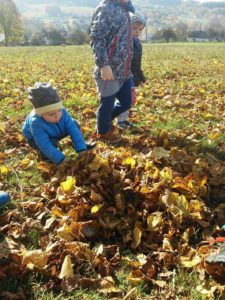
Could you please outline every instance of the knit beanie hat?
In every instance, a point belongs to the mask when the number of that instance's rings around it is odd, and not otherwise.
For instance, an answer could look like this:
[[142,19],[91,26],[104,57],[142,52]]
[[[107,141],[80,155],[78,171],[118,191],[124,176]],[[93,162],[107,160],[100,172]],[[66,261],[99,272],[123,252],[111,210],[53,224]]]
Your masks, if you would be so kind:
[[133,14],[131,14],[131,23],[133,24],[134,22],[138,22],[142,24],[143,24],[144,28],[146,25],[146,20],[143,14],[142,14],[138,11],[137,11]]
[[36,114],[41,115],[44,113],[53,111],[59,109],[61,109],[63,106],[58,94],[55,88],[53,88],[49,82],[43,82],[45,83],[40,82],[36,82],[34,86],[35,87],[29,87],[28,90],[28,98],[32,103]]

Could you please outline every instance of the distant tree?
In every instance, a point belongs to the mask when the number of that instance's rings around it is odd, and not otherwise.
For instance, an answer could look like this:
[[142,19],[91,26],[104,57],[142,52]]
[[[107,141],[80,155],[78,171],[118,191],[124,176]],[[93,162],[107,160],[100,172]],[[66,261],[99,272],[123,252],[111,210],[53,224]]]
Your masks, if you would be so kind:
[[170,40],[176,40],[177,38],[176,33],[170,28],[166,28],[168,29],[163,29],[161,35],[162,38],[166,40],[167,44],[168,42],[169,44]]
[[152,36],[152,40],[154,41],[158,41],[158,43],[161,39],[161,30],[156,30]]
[[161,29],[156,32],[153,36],[152,39],[158,41],[166,40],[167,44],[168,43],[172,40],[176,40],[177,38],[177,36],[173,29],[169,28],[164,28],[166,29]]
[[36,33],[38,33],[42,32],[44,28],[44,24],[41,20],[32,18],[27,18],[23,17],[24,35],[24,41],[25,43],[30,42],[32,35],[36,36]]
[[225,30],[225,24],[221,19],[221,22],[219,18],[218,17],[216,21],[215,19],[210,21],[208,25],[208,31],[210,36],[213,37],[214,34],[214,38],[219,39],[217,40],[222,40],[224,36]]
[[177,38],[181,41],[185,41],[187,39],[188,31],[188,25],[185,23],[181,21],[177,23],[176,26],[176,32]]
[[36,46],[45,45],[46,41],[45,43],[45,38],[42,32],[34,32],[31,36],[29,40],[29,43],[34,46]]
[[69,41],[67,42],[71,44],[78,45],[87,44],[89,41],[89,37],[88,32],[84,31],[80,29],[75,29],[73,30],[69,33],[67,41]]
[[47,39],[51,45],[60,45],[65,43],[66,42],[66,38],[62,32],[61,32],[53,26],[52,25],[48,25],[48,27],[44,29],[43,34],[44,32],[44,35]]
[[22,29],[22,24],[19,12],[13,0],[0,0],[0,30],[4,33],[5,37],[5,46],[9,46],[9,43],[17,41],[21,38],[23,30]]

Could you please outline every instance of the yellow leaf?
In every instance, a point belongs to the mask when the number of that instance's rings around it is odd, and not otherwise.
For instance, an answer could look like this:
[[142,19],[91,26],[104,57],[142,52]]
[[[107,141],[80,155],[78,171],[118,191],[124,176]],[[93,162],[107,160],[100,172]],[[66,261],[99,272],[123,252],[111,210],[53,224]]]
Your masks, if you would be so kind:
[[22,264],[27,266],[30,269],[36,268],[40,270],[43,270],[46,265],[48,258],[49,253],[44,252],[41,250],[33,250],[29,251],[25,250],[22,253],[23,261],[22,259]]
[[40,161],[37,166],[38,170],[42,171],[46,173],[50,174],[52,170],[52,164],[44,162],[45,161]]
[[103,204],[99,204],[92,207],[91,209],[91,213],[94,214],[98,212],[99,212],[99,210],[104,206],[104,202]]
[[60,185],[62,190],[63,191],[67,193],[72,193],[74,189],[76,183],[76,179],[72,177],[68,176],[66,181],[61,183]]
[[92,171],[98,171],[101,167],[107,170],[110,169],[109,166],[108,158],[103,158],[97,155],[96,155],[94,159],[90,164],[89,162],[88,168]]
[[212,133],[214,134],[209,135],[209,137],[211,140],[215,140],[221,136],[222,134],[222,132],[215,132],[217,133]]
[[203,211],[203,209],[204,207],[202,202],[198,200],[193,200],[195,199],[191,200],[189,205],[189,209],[192,214],[192,212],[194,213]]
[[150,178],[155,179],[157,179],[159,175],[159,171],[160,172],[158,168],[152,166],[147,172],[147,174]]
[[64,259],[59,277],[61,279],[71,277],[74,275],[72,262],[71,261],[70,255],[67,255]]
[[22,142],[24,139],[22,135],[23,134],[17,133],[16,137],[18,141],[18,142]]
[[139,246],[140,242],[141,242],[142,232],[140,228],[136,226],[133,233],[133,239],[131,247],[135,249],[136,248]]
[[71,231],[70,226],[69,226],[65,223],[64,225],[57,230],[57,235],[63,239],[67,241],[73,241],[74,239],[74,238]]
[[167,168],[165,168],[161,171],[160,172],[161,177],[167,181],[171,181],[172,179],[172,174],[171,169],[170,169],[166,167]]
[[149,216],[148,215],[147,221],[148,229],[151,231],[157,231],[161,228],[163,224],[162,213],[160,212],[156,212],[154,213]]
[[206,185],[207,181],[207,176],[206,176],[201,180],[200,185],[200,187],[202,187]]
[[27,169],[28,167],[32,166],[34,162],[28,158],[25,158],[21,161],[20,165],[23,169]]
[[0,125],[0,132],[1,130],[4,134],[5,132],[6,126],[1,124]]
[[61,218],[65,216],[65,214],[59,207],[55,206],[52,208],[52,214],[56,216]]
[[143,284],[143,278],[141,278],[129,277],[128,280],[132,287],[133,286],[134,287],[140,285],[142,282]]
[[169,239],[168,238],[164,238],[163,240],[163,244],[162,248],[164,251],[173,252],[174,252],[173,246],[172,245]]
[[124,165],[130,165],[132,169],[133,167],[134,169],[135,163],[136,165],[136,160],[134,158],[130,157],[129,157],[125,159],[124,159],[122,163]]
[[152,168],[152,162],[149,160],[147,160],[145,164],[145,171],[150,170],[148,169]]
[[203,89],[199,89],[200,94],[205,94],[205,90]]
[[210,113],[206,113],[201,116],[206,120],[209,120],[214,118],[212,114]]
[[137,269],[138,270],[134,270],[129,274],[128,279],[129,283],[133,286],[137,286],[143,282],[144,278],[143,273],[142,274],[141,270]]
[[180,256],[180,258],[182,266],[186,267],[187,268],[191,268],[197,265],[201,262],[201,258],[197,255],[194,256],[194,257],[190,259],[190,258],[182,256]]
[[9,169],[4,165],[2,167],[1,165],[0,172],[1,174],[6,175],[9,173]]
[[189,209],[189,204],[185,196],[186,195],[181,195],[179,201],[178,206],[183,212],[187,212]]

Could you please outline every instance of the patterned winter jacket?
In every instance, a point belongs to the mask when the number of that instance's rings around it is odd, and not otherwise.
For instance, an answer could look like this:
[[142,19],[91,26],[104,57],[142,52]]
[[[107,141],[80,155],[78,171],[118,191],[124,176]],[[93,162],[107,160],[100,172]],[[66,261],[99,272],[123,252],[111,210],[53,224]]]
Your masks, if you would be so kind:
[[134,38],[133,41],[133,57],[131,65],[131,71],[133,75],[134,85],[137,86],[142,82],[145,82],[146,80],[146,79],[141,68],[142,52],[142,46],[140,40],[136,38]]
[[131,73],[130,69],[133,50],[133,44],[132,31],[129,12],[118,0],[103,0],[96,9],[93,16],[91,26],[91,46],[93,50],[96,64],[94,72],[94,78],[101,78],[99,69],[109,64],[111,66],[115,79],[125,79],[130,77]]

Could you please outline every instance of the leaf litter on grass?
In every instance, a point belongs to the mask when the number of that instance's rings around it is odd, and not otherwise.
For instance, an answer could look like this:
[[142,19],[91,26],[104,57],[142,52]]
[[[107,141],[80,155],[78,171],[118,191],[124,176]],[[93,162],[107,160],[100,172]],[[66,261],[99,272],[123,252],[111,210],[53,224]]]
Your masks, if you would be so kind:
[[[198,288],[199,293],[209,298],[219,294],[224,295],[224,287],[210,280],[204,270],[210,271],[210,267],[205,266],[205,257],[216,249],[216,245],[209,242],[214,238],[225,235],[221,227],[224,223],[225,177],[225,168],[224,161],[204,150],[202,140],[215,152],[222,153],[224,146],[224,101],[221,80],[216,85],[208,87],[206,81],[198,82],[194,78],[197,74],[203,76],[206,68],[213,77],[213,72],[210,66],[197,65],[193,58],[190,62],[185,60],[181,71],[176,69],[163,73],[157,64],[153,65],[151,80],[147,82],[139,93],[139,102],[131,112],[131,119],[140,125],[123,133],[124,141],[119,147],[115,148],[99,143],[94,152],[74,161],[71,153],[71,164],[64,173],[57,177],[53,166],[36,160],[34,152],[30,152],[20,134],[20,127],[28,107],[27,102],[20,101],[24,86],[31,85],[31,79],[23,73],[21,83],[14,79],[22,93],[15,92],[11,95],[9,81],[0,82],[5,88],[1,98],[6,103],[6,96],[11,106],[6,108],[11,120],[2,114],[0,131],[5,135],[0,141],[1,148],[0,157],[0,186],[12,190],[12,195],[20,200],[11,211],[6,211],[0,216],[1,234],[0,247],[1,251],[0,280],[5,280],[11,273],[21,283],[28,274],[40,275],[43,279],[41,284],[44,289],[59,292],[72,293],[80,289],[93,289],[107,297],[136,299],[138,287],[144,285],[171,299],[175,299],[177,293],[184,297],[186,292],[181,288],[176,290],[173,285],[176,270],[196,271],[200,278]],[[96,105],[88,104],[88,99],[97,97],[86,65],[79,63],[76,69],[71,68],[66,57],[62,69],[67,70],[64,75],[56,73],[55,78],[64,102],[72,113],[76,114],[83,125],[83,134],[89,138],[95,124],[95,113]],[[34,68],[37,72],[42,69],[43,55],[40,48]],[[119,284],[118,274],[125,267],[127,272],[125,287]],[[19,191],[13,191],[13,186],[8,183],[11,178],[15,179]],[[30,174],[43,175],[36,182],[31,180]],[[21,290],[16,295],[25,298],[26,291]],[[12,105],[17,112],[18,116],[8,110]],[[131,250],[132,256],[123,255],[126,249]],[[67,152],[69,144],[66,140],[62,145]],[[48,71],[50,78],[54,78],[54,70]],[[217,69],[218,74],[222,74],[222,69],[219,63]],[[189,66],[195,62],[195,70]],[[56,50],[55,57],[61,56]],[[75,72],[80,79],[75,78]]]

